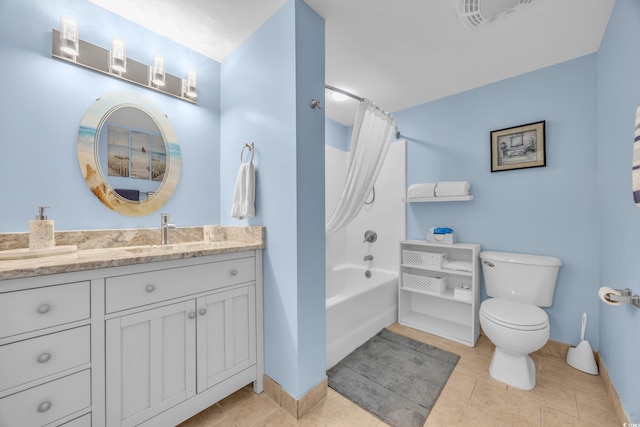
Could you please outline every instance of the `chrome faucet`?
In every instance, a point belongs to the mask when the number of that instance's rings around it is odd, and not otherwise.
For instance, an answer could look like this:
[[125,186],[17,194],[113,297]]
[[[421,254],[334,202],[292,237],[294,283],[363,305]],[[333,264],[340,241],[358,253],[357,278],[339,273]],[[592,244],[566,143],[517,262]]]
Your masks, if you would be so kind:
[[161,244],[166,246],[169,242],[169,229],[175,229],[177,225],[170,223],[169,222],[169,214],[167,213],[162,213],[161,216]]
[[377,234],[375,231],[371,230],[367,230],[364,235],[364,242],[362,243],[374,243],[377,239]]
[[373,260],[373,255],[369,254],[371,255],[365,255],[364,257],[364,261],[369,261]]

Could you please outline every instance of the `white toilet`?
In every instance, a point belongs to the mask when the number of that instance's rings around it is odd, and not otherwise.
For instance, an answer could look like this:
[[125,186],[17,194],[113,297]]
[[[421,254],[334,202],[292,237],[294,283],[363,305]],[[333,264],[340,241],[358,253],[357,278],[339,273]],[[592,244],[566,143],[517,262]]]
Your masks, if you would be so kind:
[[482,302],[479,312],[479,320],[486,335],[496,347],[489,370],[491,376],[497,380],[519,389],[530,390],[535,387],[535,364],[528,354],[536,351],[543,347],[549,338],[549,323],[547,313],[538,307],[547,307],[552,305],[558,270],[561,265],[560,260],[554,257],[512,253],[484,251],[479,254],[482,264],[483,275],[487,294],[490,298]]

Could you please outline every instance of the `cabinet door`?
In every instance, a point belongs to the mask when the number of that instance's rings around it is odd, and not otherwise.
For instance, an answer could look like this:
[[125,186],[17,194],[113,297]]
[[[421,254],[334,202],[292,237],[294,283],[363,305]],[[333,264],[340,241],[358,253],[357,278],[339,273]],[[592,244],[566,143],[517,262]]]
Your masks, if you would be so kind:
[[197,387],[200,392],[249,367],[256,363],[256,330],[255,307],[255,284],[245,287],[213,294],[197,299],[198,314],[197,333],[198,337],[197,342]]
[[195,301],[192,300],[108,320],[106,324],[106,380],[107,426],[133,426],[195,395]]

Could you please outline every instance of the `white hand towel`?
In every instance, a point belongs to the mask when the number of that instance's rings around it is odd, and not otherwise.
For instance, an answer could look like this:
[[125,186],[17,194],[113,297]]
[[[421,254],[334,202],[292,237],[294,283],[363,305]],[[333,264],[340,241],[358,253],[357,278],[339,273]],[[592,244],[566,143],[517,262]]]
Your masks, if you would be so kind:
[[255,200],[255,172],[253,162],[248,162],[240,165],[236,181],[232,207],[231,212],[231,216],[239,219],[243,219],[247,217],[255,217],[255,208],[254,204]]
[[446,181],[442,182],[438,182],[435,188],[435,197],[456,196],[464,196],[469,195],[470,185],[469,181]]
[[435,197],[435,193],[436,183],[421,183],[419,184],[414,184],[410,185],[407,191],[407,198]]

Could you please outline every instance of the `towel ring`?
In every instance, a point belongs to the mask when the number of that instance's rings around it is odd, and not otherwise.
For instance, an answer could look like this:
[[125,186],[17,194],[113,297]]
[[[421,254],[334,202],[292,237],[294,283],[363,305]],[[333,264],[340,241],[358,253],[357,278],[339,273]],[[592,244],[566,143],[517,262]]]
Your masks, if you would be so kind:
[[247,147],[251,153],[251,157],[250,162],[253,162],[254,156],[254,144],[252,141],[249,145],[249,143],[244,144],[244,145],[241,151],[240,157],[240,161],[241,165],[243,161],[243,157],[244,151]]

